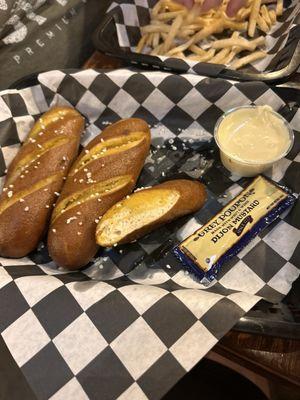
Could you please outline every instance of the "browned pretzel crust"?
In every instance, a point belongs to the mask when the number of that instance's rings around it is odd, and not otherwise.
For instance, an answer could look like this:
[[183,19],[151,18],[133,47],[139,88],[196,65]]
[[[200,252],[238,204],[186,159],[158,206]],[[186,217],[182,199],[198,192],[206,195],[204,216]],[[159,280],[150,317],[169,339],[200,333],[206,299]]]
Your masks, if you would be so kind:
[[22,257],[34,250],[44,233],[59,192],[70,167],[77,155],[81,134],[84,128],[84,119],[77,111],[68,107],[55,107],[47,112],[36,122],[23,145],[9,167],[0,200],[0,255],[6,257]]
[[114,204],[132,191],[134,187],[149,151],[150,145],[150,132],[147,124],[141,119],[127,119],[118,122],[108,127],[90,143],[82,152],[72,167],[61,195],[52,216],[52,220],[48,236],[48,247],[50,255],[57,264],[71,270],[80,268],[88,264],[97,251],[98,247],[95,240],[96,225],[103,214]]

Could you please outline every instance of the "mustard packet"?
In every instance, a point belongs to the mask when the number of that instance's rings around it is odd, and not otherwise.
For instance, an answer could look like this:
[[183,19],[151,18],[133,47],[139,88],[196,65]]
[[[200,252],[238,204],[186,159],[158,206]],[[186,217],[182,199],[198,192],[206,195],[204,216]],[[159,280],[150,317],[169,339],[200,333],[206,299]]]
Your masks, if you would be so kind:
[[173,251],[185,267],[204,283],[209,283],[216,278],[218,272],[224,263],[229,260],[245,247],[257,234],[278,218],[287,209],[293,205],[296,199],[286,187],[280,186],[260,175],[256,178],[238,195],[232,200],[215,216],[207,223],[173,249]]

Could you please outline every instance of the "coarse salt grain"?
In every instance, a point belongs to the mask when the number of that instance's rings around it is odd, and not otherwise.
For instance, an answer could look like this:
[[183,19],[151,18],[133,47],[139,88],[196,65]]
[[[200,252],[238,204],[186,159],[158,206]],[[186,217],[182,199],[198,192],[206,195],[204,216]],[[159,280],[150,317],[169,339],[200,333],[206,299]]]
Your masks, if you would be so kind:
[[74,216],[69,218],[68,218],[66,222],[68,224],[72,221],[77,219],[78,218]]
[[83,224],[83,222],[79,222],[78,225],[82,226]]
[[81,232],[77,232],[77,235],[81,235],[82,233]]
[[15,185],[11,184],[10,183],[9,188],[13,188],[14,186]]
[[60,196],[60,193],[59,192],[55,192],[54,193],[56,196]]
[[9,191],[7,194],[7,195],[10,199],[13,195],[13,191]]
[[99,219],[95,219],[95,223],[98,224],[99,223]]
[[47,205],[44,207],[48,208],[51,206]]
[[77,215],[81,215],[81,212],[79,211],[76,212]]
[[25,212],[29,211],[29,207],[27,205],[24,209]]
[[166,268],[171,269],[171,267],[168,263],[166,266]]
[[22,202],[26,201],[22,198],[18,201]]
[[91,172],[89,172],[86,174],[87,178],[91,178],[92,175]]
[[56,229],[54,227],[52,230],[53,233],[56,233]]

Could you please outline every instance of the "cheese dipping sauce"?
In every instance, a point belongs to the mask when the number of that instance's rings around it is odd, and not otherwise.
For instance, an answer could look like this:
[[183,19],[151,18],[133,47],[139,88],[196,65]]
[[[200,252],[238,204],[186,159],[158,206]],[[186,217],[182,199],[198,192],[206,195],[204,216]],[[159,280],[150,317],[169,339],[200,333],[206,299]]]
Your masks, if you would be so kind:
[[286,155],[291,148],[293,141],[293,134],[286,120],[276,113],[268,106],[248,106],[236,108],[224,114],[218,122],[215,129],[215,138],[221,152],[221,159],[225,167],[232,172],[242,176],[254,176],[271,167],[272,164]]

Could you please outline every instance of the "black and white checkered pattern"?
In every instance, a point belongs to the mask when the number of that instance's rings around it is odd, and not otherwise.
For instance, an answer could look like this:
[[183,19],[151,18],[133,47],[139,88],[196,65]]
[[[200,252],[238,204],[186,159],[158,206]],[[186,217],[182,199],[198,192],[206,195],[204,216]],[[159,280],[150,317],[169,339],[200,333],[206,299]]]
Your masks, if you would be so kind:
[[[300,4],[298,0],[284,2],[286,7],[283,15],[279,18],[277,23],[266,36],[266,48],[267,56],[263,59],[255,62],[242,69],[247,72],[266,72],[279,70],[286,66],[290,61],[294,53],[296,46],[300,39],[300,27],[297,19],[300,12]],[[119,45],[123,50],[128,51],[135,52],[136,45],[141,37],[141,32],[140,28],[150,23],[150,13],[157,0],[115,0],[107,10],[114,17]],[[203,64],[193,61],[160,56],[156,56],[152,59],[158,58],[164,62],[164,67],[191,73],[203,73]]]
[[14,156],[30,128],[39,115],[54,104],[71,104],[86,117],[87,125],[81,144],[86,144],[108,124],[122,118],[134,116],[144,118],[152,127],[152,147],[137,186],[146,186],[179,176],[203,179],[208,191],[208,201],[201,211],[165,226],[133,244],[100,252],[85,270],[71,273],[58,269],[49,256],[43,243],[28,257],[16,260],[0,258],[0,332],[11,353],[39,399],[159,399],[216,344],[219,339],[262,297],[278,302],[290,289],[292,282],[299,276],[300,204],[299,200],[289,215],[282,216],[276,224],[263,232],[245,249],[222,269],[218,280],[209,287],[204,287],[187,274],[169,251],[170,247],[190,234],[214,215],[248,183],[246,179],[237,179],[226,171],[220,163],[212,137],[215,121],[226,110],[237,105],[256,104],[268,104],[287,118],[295,131],[295,144],[290,154],[277,165],[270,174],[273,179],[290,187],[297,196],[300,192],[300,111],[298,106],[290,108],[273,90],[262,83],[237,83],[200,77],[192,74],[179,76],[160,72],[137,73],[131,70],[121,70],[105,73],[88,70],[76,72],[54,71],[39,75],[39,85],[18,91],[11,90],[0,93],[0,176],[4,177],[6,167]]

